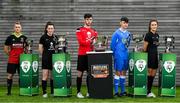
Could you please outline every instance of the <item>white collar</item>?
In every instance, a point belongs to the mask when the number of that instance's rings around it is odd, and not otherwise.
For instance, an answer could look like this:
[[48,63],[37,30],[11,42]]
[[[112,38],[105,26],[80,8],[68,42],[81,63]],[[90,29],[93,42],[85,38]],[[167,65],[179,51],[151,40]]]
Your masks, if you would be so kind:
[[124,33],[128,30],[124,30],[121,28],[118,29]]

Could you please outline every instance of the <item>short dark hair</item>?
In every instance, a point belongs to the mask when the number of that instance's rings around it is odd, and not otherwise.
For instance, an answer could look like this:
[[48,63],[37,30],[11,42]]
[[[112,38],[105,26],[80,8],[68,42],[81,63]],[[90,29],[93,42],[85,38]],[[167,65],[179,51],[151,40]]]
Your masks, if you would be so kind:
[[125,21],[127,24],[129,21],[129,20],[126,16],[122,16],[120,20],[121,21]]
[[84,19],[88,18],[93,17],[92,14],[88,13],[87,13],[85,14],[84,15]]

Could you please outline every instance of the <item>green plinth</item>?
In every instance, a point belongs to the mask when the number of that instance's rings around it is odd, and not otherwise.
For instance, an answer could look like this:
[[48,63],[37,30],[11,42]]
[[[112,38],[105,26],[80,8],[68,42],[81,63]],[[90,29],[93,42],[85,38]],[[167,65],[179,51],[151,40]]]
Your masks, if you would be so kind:
[[172,53],[162,53],[164,54],[160,54],[160,61],[159,76],[159,87],[158,92],[159,96],[170,96],[175,97],[176,95],[176,55]]
[[39,94],[39,66],[38,68],[39,62],[39,58],[38,54],[21,54],[20,57],[20,95],[26,95],[31,96]]
[[147,94],[147,53],[141,52],[132,52],[130,53],[129,54],[129,67],[128,71],[130,72],[128,72],[129,78],[129,83],[128,81],[129,89],[128,87],[129,91],[129,94],[134,97],[138,97],[139,95],[139,97],[146,96]]
[[72,95],[71,80],[71,67],[70,54],[66,53],[60,53],[58,54],[53,54],[52,58],[53,66],[53,71],[54,87],[54,96],[70,96]]

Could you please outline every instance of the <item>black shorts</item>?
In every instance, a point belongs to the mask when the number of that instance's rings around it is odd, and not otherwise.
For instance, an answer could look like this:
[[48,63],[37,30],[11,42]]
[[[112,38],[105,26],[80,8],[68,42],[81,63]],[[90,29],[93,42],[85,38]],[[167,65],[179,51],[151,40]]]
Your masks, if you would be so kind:
[[78,55],[77,68],[78,71],[83,71],[81,72],[86,71],[88,70],[88,62],[87,55]]
[[148,53],[148,68],[157,69],[158,67],[158,54],[156,53]]
[[20,70],[20,65],[18,64],[8,63],[7,66],[7,73],[14,74],[15,74],[17,69],[19,75]]
[[52,62],[52,56],[46,56],[42,57],[42,69],[46,69],[51,70],[53,69]]

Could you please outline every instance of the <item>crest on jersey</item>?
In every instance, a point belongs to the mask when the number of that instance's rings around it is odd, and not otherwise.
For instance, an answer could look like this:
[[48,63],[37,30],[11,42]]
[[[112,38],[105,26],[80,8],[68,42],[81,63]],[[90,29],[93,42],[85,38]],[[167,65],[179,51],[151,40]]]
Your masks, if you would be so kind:
[[90,38],[91,38],[91,32],[88,31],[87,33],[87,37]]
[[135,64],[137,69],[138,69],[139,72],[141,72],[145,69],[146,65],[146,61],[142,59],[138,60],[137,60]]
[[64,62],[62,61],[56,61],[53,66],[55,70],[57,73],[61,73],[64,67]]
[[163,65],[163,66],[168,73],[170,73],[174,70],[175,66],[175,62],[170,60],[169,61],[165,61]]
[[24,73],[27,73],[30,69],[30,65],[31,67],[30,62],[31,61],[22,61],[21,66],[22,69]]
[[126,38],[122,38],[122,43],[125,44],[127,43],[127,39]]

